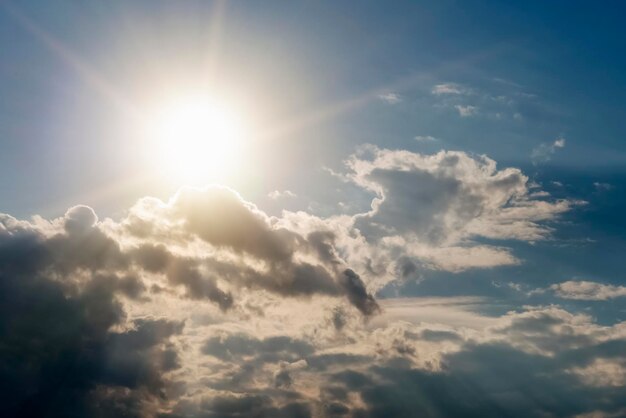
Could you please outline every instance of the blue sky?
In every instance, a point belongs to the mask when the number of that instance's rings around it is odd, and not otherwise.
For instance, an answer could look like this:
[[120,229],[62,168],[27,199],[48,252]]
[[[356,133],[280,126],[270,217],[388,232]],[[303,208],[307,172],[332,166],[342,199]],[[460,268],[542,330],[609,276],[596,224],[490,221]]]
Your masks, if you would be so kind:
[[[88,1],[80,3],[0,2],[0,215],[0,271],[5,293],[20,301],[25,288],[37,289],[57,311],[54,321],[83,321],[59,350],[80,358],[83,329],[93,329],[106,356],[152,333],[159,336],[132,352],[155,379],[130,383],[119,375],[120,358],[101,360],[113,369],[81,377],[80,397],[120,405],[121,393],[100,394],[96,387],[127,388],[125,413],[167,416],[415,416],[540,416],[613,417],[625,415],[626,359],[623,355],[626,290],[623,255],[626,250],[626,141],[626,36],[622,3],[457,1],[331,2]],[[187,148],[184,162],[162,152],[163,110],[190,94],[207,92],[224,127],[199,134],[216,137],[199,146],[184,137],[191,131],[177,122],[167,150]],[[46,378],[15,368],[10,378],[44,382],[34,390],[61,415],[91,416],[91,404],[54,403],[73,388],[46,394]],[[25,299],[0,313],[29,342],[32,329],[9,321],[10,309],[37,317],[39,302]],[[17,385],[6,413],[24,414],[33,406],[25,388]],[[222,154],[228,128],[245,131],[233,155]],[[104,326],[88,314],[98,299],[111,320]],[[221,106],[232,105],[241,127],[227,126]],[[526,363],[527,374],[501,367],[513,358]],[[51,355],[37,367],[63,368],[60,359]],[[465,391],[458,381],[474,381],[481,394]],[[182,171],[191,168],[203,176],[183,179]],[[168,367],[155,361],[159,355],[174,359]],[[508,384],[506,394],[497,391],[500,379]],[[530,388],[547,388],[545,400]],[[168,400],[158,399],[157,391],[168,391]],[[605,402],[577,400],[597,396]],[[187,373],[201,364],[202,374]]]

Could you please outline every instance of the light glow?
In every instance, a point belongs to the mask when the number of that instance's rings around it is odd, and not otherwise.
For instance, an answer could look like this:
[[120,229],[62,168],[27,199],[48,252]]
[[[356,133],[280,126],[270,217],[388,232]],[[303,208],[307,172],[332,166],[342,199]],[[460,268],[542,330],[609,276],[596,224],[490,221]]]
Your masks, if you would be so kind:
[[234,171],[238,162],[244,136],[243,124],[239,115],[230,108],[206,97],[188,97],[170,101],[158,109],[151,124],[153,133],[152,137],[156,139],[158,157],[157,162],[159,171],[176,181],[194,185],[199,185],[220,180]]

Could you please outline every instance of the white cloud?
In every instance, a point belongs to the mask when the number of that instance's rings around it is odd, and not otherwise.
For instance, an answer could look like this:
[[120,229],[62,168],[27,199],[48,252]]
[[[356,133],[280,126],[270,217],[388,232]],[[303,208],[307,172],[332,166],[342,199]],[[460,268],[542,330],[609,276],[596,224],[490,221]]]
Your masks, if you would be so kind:
[[274,200],[276,200],[280,198],[293,198],[297,197],[297,195],[289,190],[280,191],[278,190],[274,190],[268,194],[268,197]]
[[434,95],[459,95],[467,93],[466,89],[460,85],[455,83],[442,83],[434,86],[430,92]]
[[455,105],[454,107],[456,108],[459,113],[460,117],[468,117],[474,115],[478,113],[478,109],[476,106],[466,105]]
[[626,297],[626,287],[620,286],[609,285],[588,281],[566,281],[566,282],[555,284],[550,287],[558,297],[565,299],[582,300],[600,301],[622,297]]
[[[374,195],[370,211],[353,215],[313,221],[311,217],[306,218],[320,229],[322,224],[337,234],[337,246],[347,263],[361,271],[364,279],[373,289],[378,289],[394,280],[417,277],[422,269],[444,270],[457,272],[472,268],[488,268],[504,265],[513,265],[521,262],[507,247],[480,243],[474,238],[511,239],[531,242],[547,238],[552,230],[543,222],[555,219],[578,202],[563,200],[550,200],[536,189],[530,190],[527,177],[516,168],[496,169],[496,162],[484,156],[474,156],[461,152],[443,151],[431,155],[382,149],[372,146],[366,147],[346,161],[348,172],[341,175]],[[304,225],[304,214],[286,216],[293,224]]]

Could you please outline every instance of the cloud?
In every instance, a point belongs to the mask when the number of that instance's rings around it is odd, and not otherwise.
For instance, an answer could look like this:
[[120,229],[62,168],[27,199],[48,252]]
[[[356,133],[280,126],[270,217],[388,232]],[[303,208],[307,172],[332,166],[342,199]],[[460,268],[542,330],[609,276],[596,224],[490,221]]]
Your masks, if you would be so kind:
[[478,113],[478,109],[476,106],[466,105],[455,105],[454,107],[456,108],[459,113],[460,117],[467,117],[472,116]]
[[614,186],[608,183],[598,182],[594,182],[593,185],[597,191],[609,191],[615,188],[614,187]]
[[293,198],[297,197],[297,195],[289,190],[280,191],[278,190],[274,190],[268,194],[268,197],[274,200],[276,200],[282,198]]
[[536,96],[523,91],[522,86],[511,83],[493,80],[489,83],[471,86],[450,82],[435,84],[430,91],[435,108],[453,110],[463,117],[468,117],[480,114],[483,119],[490,119],[494,121],[505,121],[519,123],[525,120],[530,120],[541,109],[545,113],[545,109],[538,100]]
[[[349,267],[335,254],[333,233],[311,230],[304,235],[279,224],[278,220],[270,218],[251,203],[245,201],[233,190],[222,187],[211,187],[204,189],[185,188],[179,191],[168,204],[150,198],[141,200],[131,210],[129,216],[121,223],[135,240],[143,241],[151,247],[156,242],[163,246],[176,245],[183,256],[174,257],[163,255],[162,259],[169,260],[161,266],[160,272],[165,274],[171,284],[185,286],[189,296],[197,298],[206,297],[219,303],[226,308],[230,305],[230,292],[218,288],[217,279],[230,288],[247,287],[262,289],[286,296],[307,297],[317,294],[336,296],[344,295],[360,309],[368,305],[368,294],[361,294],[364,304],[360,303],[344,284],[344,273]],[[194,249],[184,248],[192,242],[196,244]]]
[[460,85],[455,83],[442,83],[434,86],[430,92],[434,95],[461,95],[467,93],[467,89]]
[[[184,188],[167,201],[144,196],[118,220],[99,218],[93,209],[81,205],[72,207],[61,218],[24,220],[0,214],[0,415],[5,416],[112,416],[177,418],[253,416],[261,417],[498,416],[572,416],[595,413],[618,414],[626,408],[624,386],[626,371],[626,323],[599,324],[589,315],[569,312],[556,305],[528,307],[498,315],[493,300],[484,297],[376,299],[374,291],[396,281],[417,280],[423,270],[460,271],[520,263],[509,241],[533,242],[551,238],[552,222],[578,202],[541,196],[519,168],[501,168],[489,157],[452,151],[424,154],[369,146],[349,157],[340,175],[371,201],[370,209],[323,218],[304,212],[286,212],[275,218],[226,187]],[[594,284],[592,292],[565,282],[553,292],[608,298],[622,287]]]
[[428,135],[424,136],[420,135],[416,136],[415,135],[414,139],[419,142],[433,142],[438,140],[438,139],[432,136]]
[[[252,327],[248,333],[224,333],[208,339],[202,349],[205,356],[219,359],[207,384],[221,392],[186,398],[172,408],[171,416],[234,416],[251,413],[261,416],[282,415],[286,409],[312,417],[316,411],[324,416],[340,415],[374,417],[419,415],[445,417],[470,416],[490,417],[511,416],[574,416],[599,411],[609,416],[625,408],[623,381],[626,369],[624,350],[626,344],[624,322],[609,327],[596,324],[589,316],[569,313],[557,306],[528,308],[483,320],[470,326],[437,323],[441,318],[428,317],[428,308],[423,313],[424,317],[414,318],[412,323],[384,314],[371,324],[352,323],[340,333],[324,333],[324,328],[315,327],[308,335],[299,332],[308,327],[299,322],[289,336],[254,337]],[[446,303],[425,299],[388,301],[392,307],[397,301],[409,308]],[[453,302],[447,308],[461,315]],[[294,316],[294,321],[304,320]]]
[[564,138],[558,138],[552,143],[543,143],[533,149],[531,155],[531,159],[534,164],[544,163],[550,161],[553,155],[557,150],[565,147],[566,141]]
[[[3,395],[0,410],[2,416],[92,416],[101,412],[120,416],[135,415],[149,405],[156,407],[169,392],[172,384],[166,373],[179,367],[177,351],[169,340],[182,332],[183,323],[166,318],[146,317],[142,319],[127,320],[122,300],[140,304],[138,297],[144,292],[144,284],[130,271],[122,272],[128,265],[115,243],[97,230],[95,214],[88,207],[73,207],[57,222],[39,227],[4,216],[0,220],[0,389]],[[114,271],[106,272],[110,266]]]
[[552,285],[550,288],[559,297],[565,299],[581,300],[602,301],[626,296],[626,287],[622,286],[607,285],[595,282],[587,281],[567,281],[562,283]]
[[[335,254],[332,234],[311,232],[305,236],[284,228],[230,189],[212,187],[205,189],[182,189],[167,203],[151,198],[141,199],[121,221],[100,220],[91,208],[82,205],[70,208],[63,217],[49,221],[39,218],[35,222],[21,221],[7,215],[0,215],[0,355],[0,387],[7,400],[0,404],[2,416],[42,416],[52,410],[56,416],[93,416],[97,408],[108,416],[146,416],[149,410],[164,408],[166,399],[181,389],[172,375],[180,368],[179,348],[172,342],[183,330],[184,319],[172,319],[172,310],[164,308],[176,300],[211,301],[223,312],[242,309],[233,295],[245,289],[257,289],[283,297],[304,298],[320,295],[332,298],[343,297],[364,315],[373,315],[379,307],[360,279]],[[148,314],[138,315],[153,298],[165,298],[166,303]]]
[[398,94],[393,92],[389,92],[387,93],[379,94],[378,97],[380,100],[390,105],[394,105],[399,103],[402,101],[402,97]]
[[[121,221],[101,220],[87,207],[72,208],[58,220],[29,222],[2,215],[0,223],[0,385],[4,395],[0,410],[5,416],[65,416],[194,417],[433,416],[571,416],[594,412],[613,413],[625,409],[623,384],[626,373],[626,324],[599,325],[588,315],[571,313],[557,306],[529,307],[502,315],[482,316],[474,308],[488,301],[476,298],[386,299],[381,308],[368,291],[360,270],[347,268],[340,219],[322,220],[302,214],[273,219],[229,189],[212,187],[205,189],[183,189],[167,203],[151,198],[141,199]],[[380,189],[382,198],[369,212],[352,218],[375,244],[384,240],[390,232],[401,236],[413,211],[393,209],[396,217],[386,230],[371,224],[381,222],[408,183],[384,182],[379,170],[430,173],[434,181],[456,179],[457,187],[444,191],[427,187],[444,213],[455,213],[451,207],[468,198],[459,190],[471,184],[471,192],[514,203],[521,198],[529,214],[524,177],[514,169],[497,170],[488,159],[454,153],[426,155],[372,149],[378,154],[371,158],[353,157],[350,179],[368,190]],[[450,228],[444,221],[433,238],[426,233],[436,218],[413,218],[416,230],[428,238],[431,246],[474,236],[465,229],[480,213]],[[507,236],[528,237],[528,231],[506,229]],[[510,203],[499,205],[477,199],[498,213]],[[284,273],[304,269],[302,279]],[[219,303],[225,295],[232,295],[227,307]],[[248,269],[255,270],[254,279],[245,280]],[[295,219],[307,225],[290,227]],[[453,191],[454,200],[442,199]]]
[[487,268],[502,265],[516,264],[521,262],[504,246],[481,244],[476,239],[482,237],[494,240],[518,240],[531,242],[546,239],[552,231],[544,222],[553,220],[577,203],[572,201],[538,199],[531,194],[527,178],[520,170],[513,168],[497,169],[495,161],[483,156],[474,156],[461,152],[443,151],[430,155],[370,147],[346,160],[348,172],[344,175],[355,184],[374,195],[370,211],[335,220],[349,233],[337,235],[337,245],[349,264],[357,267],[368,284],[380,286],[400,276],[401,265],[407,258],[422,268],[461,271],[470,268]]

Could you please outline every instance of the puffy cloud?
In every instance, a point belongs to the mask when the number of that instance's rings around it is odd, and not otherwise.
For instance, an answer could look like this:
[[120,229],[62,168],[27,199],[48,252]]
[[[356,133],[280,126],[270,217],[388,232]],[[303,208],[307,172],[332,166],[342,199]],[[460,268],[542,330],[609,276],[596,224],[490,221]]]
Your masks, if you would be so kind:
[[[256,416],[260,417],[405,416],[569,416],[594,413],[616,413],[624,409],[626,324],[598,325],[589,315],[573,314],[555,306],[527,308],[500,316],[486,317],[473,312],[478,299],[395,299],[379,304],[368,294],[357,270],[349,270],[341,258],[340,229],[332,233],[314,218],[295,217],[307,227],[291,228],[289,221],[270,218],[229,190],[183,191],[170,202],[141,201],[122,222],[98,221],[86,209],[70,210],[65,217],[49,222],[29,223],[5,216],[0,223],[0,387],[4,395],[1,412],[7,416],[53,415],[57,416],[202,417]],[[320,272],[305,275],[310,290],[290,276],[270,276],[305,264],[326,270],[329,282],[319,285]],[[237,217],[250,231],[233,226],[234,237],[226,236],[225,227],[196,217],[221,215],[219,206],[224,199],[228,216]],[[355,218],[364,222],[384,209],[385,199],[372,212]],[[387,232],[371,226],[369,239],[382,240]],[[256,285],[246,281],[246,269],[255,270]],[[448,240],[445,234],[429,241],[433,245]],[[393,234],[404,232],[397,224],[391,224]],[[67,228],[68,219],[77,220],[78,227]],[[227,305],[219,304],[227,294],[232,296]],[[236,225],[235,219],[225,219],[225,225]],[[448,164],[448,173],[455,173],[454,164]],[[257,248],[267,239],[268,249]],[[394,196],[385,191],[384,199]]]
[[549,287],[559,297],[565,299],[601,301],[626,296],[626,287],[620,286],[609,285],[588,281],[566,281],[566,282],[555,284]]
[[370,211],[349,218],[341,217],[328,221],[336,223],[337,245],[347,262],[359,270],[367,283],[377,288],[394,279],[413,274],[421,268],[445,270],[458,272],[470,268],[483,268],[520,263],[507,247],[479,243],[478,239],[537,241],[548,238],[552,229],[546,224],[579,202],[563,200],[548,200],[532,191],[527,178],[518,168],[498,169],[495,161],[485,156],[473,156],[463,152],[444,151],[428,155],[399,150],[395,151],[369,146],[346,161],[348,171],[343,177],[374,195]]
[[[366,314],[374,313],[371,306],[376,304],[367,292],[355,293],[351,287],[346,285],[345,274],[349,267],[335,254],[333,233],[312,231],[304,235],[281,225],[277,219],[270,218],[252,204],[243,200],[239,195],[230,189],[215,186],[205,189],[184,188],[167,204],[150,199],[141,200],[122,223],[124,230],[131,234],[133,238],[152,248],[155,244],[175,248],[181,255],[175,256],[164,254],[155,258],[162,260],[161,270],[172,283],[184,285],[191,297],[206,297],[219,303],[226,309],[232,304],[229,292],[219,289],[216,282],[218,278],[229,288],[246,287],[263,289],[287,296],[310,296],[316,294],[339,296],[343,294],[359,309]],[[145,257],[140,255],[140,260],[147,261]]]
[[454,271],[520,263],[508,247],[484,243],[484,239],[534,241],[550,237],[549,223],[575,203],[531,193],[526,175],[514,168],[498,169],[492,159],[459,152],[442,152],[431,155],[371,148],[348,159],[343,178],[373,197],[370,211],[323,218],[303,212],[287,212],[273,218],[228,188],[182,189],[168,202],[143,197],[121,220],[99,219],[90,207],[74,206],[61,219],[24,221],[0,214],[0,388],[3,394],[0,412],[3,416],[233,417],[432,416],[570,416],[597,413],[615,414],[624,410],[626,324],[599,325],[588,315],[570,313],[556,306],[526,308],[501,315],[480,315],[479,307],[490,302],[479,298],[375,300],[372,290],[398,279],[417,279],[424,268]]
[[[4,399],[0,406],[2,416],[37,416],[49,414],[56,416],[95,416],[97,411],[105,416],[154,416],[158,411],[167,410],[170,400],[179,396],[188,378],[177,380],[177,374],[183,375],[181,348],[177,342],[184,328],[185,314],[176,314],[175,305],[186,299],[196,304],[206,300],[214,302],[219,312],[236,311],[235,315],[244,315],[248,305],[237,305],[235,294],[253,295],[268,292],[282,297],[309,298],[318,295],[335,299],[342,296],[365,316],[377,313],[378,305],[358,276],[335,254],[333,234],[313,231],[305,235],[285,228],[229,189],[212,187],[204,190],[183,189],[168,203],[149,198],[140,200],[120,222],[107,219],[100,221],[93,210],[86,206],[71,207],[62,218],[49,221],[37,218],[31,222],[18,220],[8,215],[0,215],[0,384]],[[289,342],[289,337],[262,340],[268,357],[273,350],[307,349],[306,343]],[[306,414],[307,409],[296,403],[274,408],[271,402],[264,400],[268,416],[289,415],[295,410]],[[285,386],[293,370],[285,367],[285,373],[276,379]],[[210,407],[220,412],[223,406],[216,397]]]
[[179,367],[177,351],[169,340],[182,331],[182,323],[166,319],[147,318],[127,321],[121,298],[125,296],[133,300],[143,293],[143,285],[135,276],[98,272],[108,266],[123,266],[123,262],[110,261],[120,255],[104,235],[94,234],[95,216],[87,207],[72,208],[61,222],[67,231],[48,236],[36,227],[7,218],[3,218],[0,237],[0,390],[3,394],[0,411],[3,416],[93,416],[97,413],[122,416],[139,416],[139,411],[156,410],[173,383],[167,377],[168,372]]

